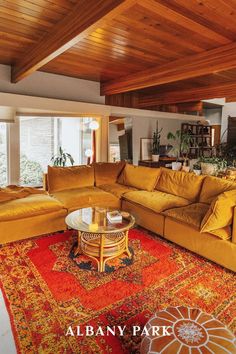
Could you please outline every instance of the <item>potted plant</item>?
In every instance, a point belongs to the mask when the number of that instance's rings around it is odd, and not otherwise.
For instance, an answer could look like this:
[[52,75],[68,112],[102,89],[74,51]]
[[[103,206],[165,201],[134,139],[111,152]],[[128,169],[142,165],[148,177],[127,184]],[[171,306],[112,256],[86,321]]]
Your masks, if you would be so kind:
[[73,166],[74,162],[74,160],[72,156],[68,153],[67,153],[63,150],[61,146],[60,145],[58,154],[54,155],[51,159],[51,162],[52,160],[54,166],[58,166],[65,167],[68,161],[69,161],[72,166]]
[[174,135],[172,132],[168,132],[167,138],[168,140],[172,140],[174,145],[173,149],[172,147],[172,151],[176,156],[176,162],[172,162],[172,169],[175,170],[179,170],[182,168],[182,164],[179,160],[181,154],[183,155],[184,161],[184,170],[189,171],[189,167],[187,165],[187,161],[188,157],[189,149],[193,140],[191,135],[188,133],[184,133],[179,130],[177,130]]
[[211,175],[216,175],[221,171],[225,170],[227,166],[227,161],[224,159],[217,157],[201,157],[199,160],[199,161],[201,165],[202,174]]
[[197,175],[201,175],[201,164],[199,163],[197,163],[193,165],[193,172]]
[[222,158],[228,161],[228,165],[236,166],[236,144],[230,144],[226,142],[227,143],[222,143],[220,144],[216,147],[217,151],[217,156]]
[[152,152],[152,161],[156,161],[157,162],[159,161],[160,151],[160,143],[161,133],[162,129],[158,130],[158,128],[153,134]]

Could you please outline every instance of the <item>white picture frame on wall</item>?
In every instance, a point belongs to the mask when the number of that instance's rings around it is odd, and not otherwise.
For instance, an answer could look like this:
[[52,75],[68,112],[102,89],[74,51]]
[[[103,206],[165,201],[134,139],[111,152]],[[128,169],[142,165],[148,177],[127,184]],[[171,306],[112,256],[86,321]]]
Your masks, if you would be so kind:
[[153,139],[151,138],[140,138],[140,159],[143,160],[151,160],[152,154],[152,145]]

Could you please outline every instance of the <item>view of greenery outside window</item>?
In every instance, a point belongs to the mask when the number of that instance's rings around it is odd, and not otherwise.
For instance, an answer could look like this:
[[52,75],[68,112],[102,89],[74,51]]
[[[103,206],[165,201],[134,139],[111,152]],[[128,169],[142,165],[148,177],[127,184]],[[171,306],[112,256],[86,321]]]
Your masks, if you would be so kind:
[[6,123],[1,123],[0,121],[0,187],[6,186],[7,184],[7,127]]
[[75,165],[86,164],[85,150],[89,148],[91,149],[91,131],[89,128],[89,122],[93,119],[89,118],[68,118],[46,117],[20,117],[20,184],[30,186],[41,186],[43,182],[43,175],[47,170],[47,166],[52,163],[51,160],[52,156],[58,152],[60,145],[67,153],[71,154],[75,161]]

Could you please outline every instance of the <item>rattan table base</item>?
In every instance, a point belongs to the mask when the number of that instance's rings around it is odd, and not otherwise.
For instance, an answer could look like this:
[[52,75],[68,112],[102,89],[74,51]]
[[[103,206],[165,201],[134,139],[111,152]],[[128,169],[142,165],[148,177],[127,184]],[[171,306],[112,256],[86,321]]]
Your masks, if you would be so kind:
[[98,272],[105,272],[105,266],[107,261],[119,256],[125,252],[131,258],[131,254],[128,247],[128,231],[106,234],[100,234],[78,231],[78,247],[75,254],[81,253],[93,259],[97,262],[98,266]]

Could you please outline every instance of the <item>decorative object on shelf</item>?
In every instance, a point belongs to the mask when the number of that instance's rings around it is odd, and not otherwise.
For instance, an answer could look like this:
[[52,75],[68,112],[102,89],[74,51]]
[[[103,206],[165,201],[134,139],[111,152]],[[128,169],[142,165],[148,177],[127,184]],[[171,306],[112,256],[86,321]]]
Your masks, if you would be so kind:
[[210,128],[212,127],[208,126],[204,125],[206,126],[201,126],[199,132],[201,134],[206,135],[210,135]]
[[199,162],[198,164],[194,164],[193,167],[193,172],[197,175],[201,175],[201,166]]
[[152,145],[153,139],[151,138],[141,138],[140,141],[140,150],[141,160],[151,160],[152,154]]
[[203,157],[199,159],[199,162],[201,165],[202,174],[208,175],[212,175],[217,176],[218,173],[222,171],[225,171],[227,166],[227,161],[224,159],[216,157]]
[[74,165],[74,160],[72,156],[68,153],[67,153],[63,150],[61,146],[60,145],[58,154],[54,155],[51,159],[52,163],[53,161],[53,166],[56,166],[65,167],[68,161],[69,161],[72,166]]
[[159,161],[160,153],[160,140],[161,136],[162,128],[159,130],[158,131],[158,127],[154,133],[153,132],[152,149],[152,161]]

